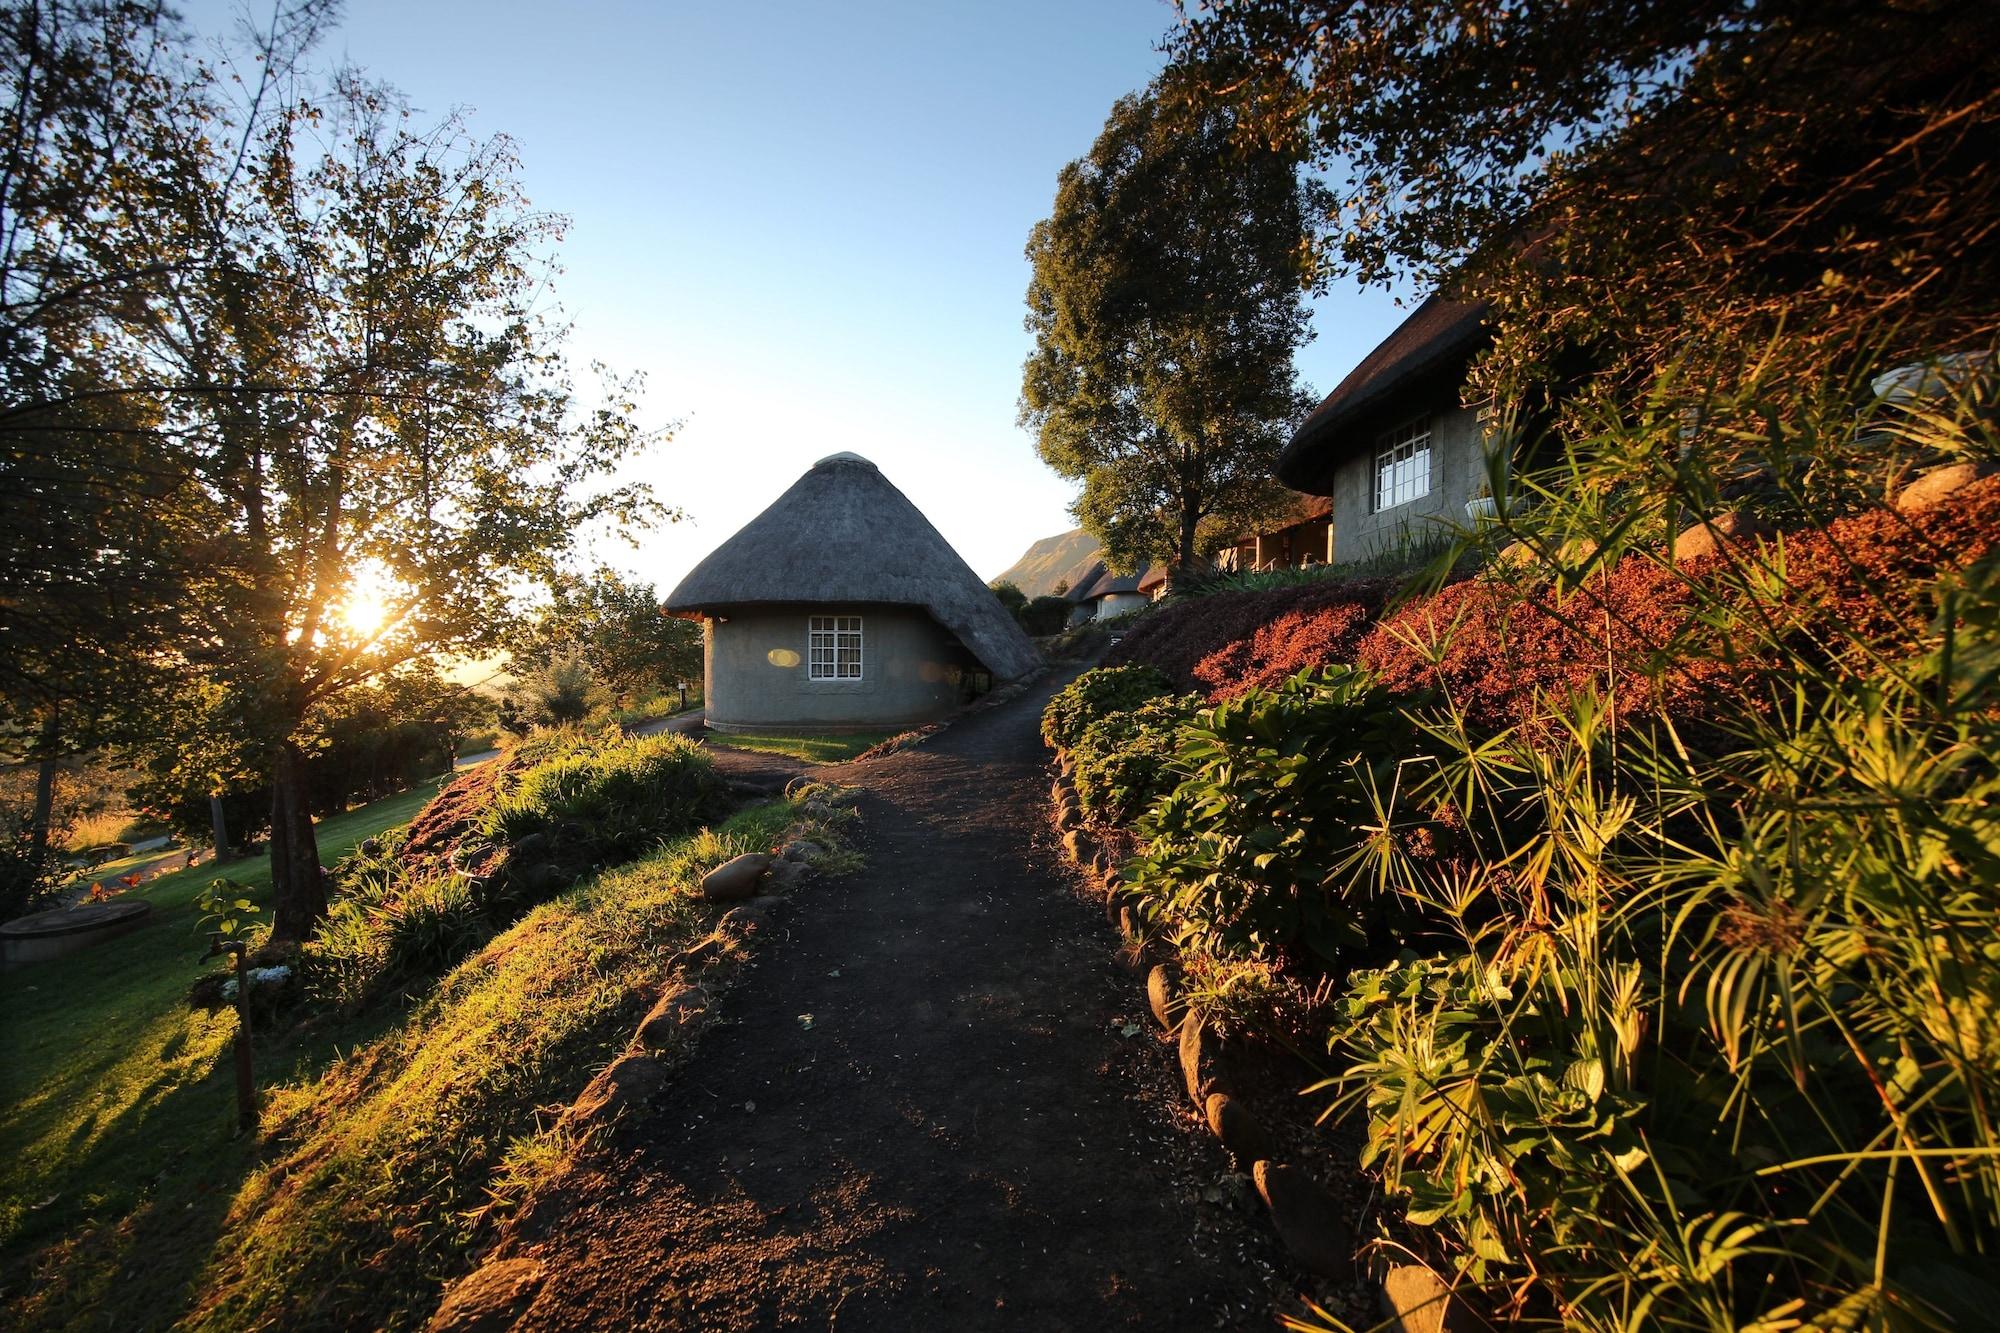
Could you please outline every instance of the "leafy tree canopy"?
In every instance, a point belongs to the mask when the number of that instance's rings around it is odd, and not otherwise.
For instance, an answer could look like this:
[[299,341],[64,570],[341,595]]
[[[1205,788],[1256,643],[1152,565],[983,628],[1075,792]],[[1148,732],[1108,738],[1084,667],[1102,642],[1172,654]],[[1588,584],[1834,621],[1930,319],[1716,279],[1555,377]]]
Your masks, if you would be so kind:
[[1156,558],[1192,563],[1206,536],[1233,534],[1270,508],[1283,493],[1269,477],[1276,454],[1309,404],[1293,370],[1293,353],[1310,337],[1303,294],[1311,273],[1307,238],[1319,191],[1300,176],[1298,152],[1248,143],[1232,105],[1187,101],[1196,76],[1171,68],[1144,93],[1120,99],[1090,153],[1061,172],[1053,212],[1032,231],[1026,251],[1033,268],[1026,323],[1036,342],[1022,374],[1021,421],[1036,431],[1038,453],[1058,474],[1084,483],[1075,513],[1115,567],[1131,571]]
[[392,92],[348,71],[311,86],[291,72],[329,6],[283,5],[240,71],[195,59],[187,35],[157,6],[94,0],[0,5],[0,132],[26,171],[0,175],[6,231],[0,235],[0,454],[10,502],[21,484],[48,552],[0,563],[0,606],[25,608],[0,625],[0,679],[45,716],[63,702],[94,708],[130,689],[95,664],[144,674],[229,720],[223,743],[270,782],[277,938],[301,937],[324,911],[304,767],[314,721],[341,695],[406,662],[497,646],[511,589],[553,576],[576,534],[601,519],[641,522],[661,513],[644,489],[613,484],[614,469],[658,437],[635,424],[638,382],[609,377],[588,408],[573,386],[547,284],[563,221],[527,205],[510,142],[475,139],[456,115],[426,125]]
[[1400,274],[1496,302],[1502,341],[1487,370],[1515,388],[1547,378],[1565,347],[1628,384],[1676,360],[1727,379],[1782,327],[1803,376],[1821,373],[1864,344],[1875,362],[1993,340],[2000,252],[1992,243],[2000,178],[1991,170],[2000,100],[1991,71],[2000,52],[2000,10],[1974,0],[1762,4],[1741,0],[1603,0],[1561,5],[1421,0],[1335,6],[1299,0],[1219,0],[1183,9],[1174,51],[1205,70],[1204,98],[1236,108],[1258,139],[1309,154],[1335,185],[1321,223],[1327,267],[1376,281]]
[[703,667],[702,635],[698,623],[665,615],[652,583],[626,580],[608,567],[587,574],[559,573],[550,582],[548,600],[509,631],[506,642],[517,672],[524,675],[564,655],[576,653],[596,683],[627,698],[670,689],[701,678]]

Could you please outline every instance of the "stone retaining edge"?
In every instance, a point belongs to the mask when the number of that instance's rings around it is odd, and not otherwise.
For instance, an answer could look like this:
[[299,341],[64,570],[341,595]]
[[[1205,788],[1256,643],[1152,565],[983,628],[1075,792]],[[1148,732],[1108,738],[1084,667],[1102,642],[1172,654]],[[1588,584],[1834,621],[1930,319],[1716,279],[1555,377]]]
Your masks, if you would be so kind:
[[[1249,1171],[1276,1238],[1301,1269],[1332,1279],[1350,1278],[1357,1263],[1354,1234],[1333,1197],[1301,1169],[1272,1159],[1276,1141],[1255,1113],[1221,1086],[1217,1045],[1201,1020],[1188,1010],[1174,960],[1160,957],[1145,936],[1132,906],[1119,902],[1120,869],[1085,825],[1073,779],[1074,761],[1067,751],[1057,751],[1050,795],[1050,820],[1059,837],[1064,858],[1084,873],[1105,902],[1107,922],[1122,939],[1121,960],[1143,975],[1149,1010],[1165,1032],[1176,1038],[1183,1082],[1199,1115],[1239,1169]],[[1391,1265],[1375,1284],[1389,1327],[1429,1333],[1463,1333],[1488,1327],[1437,1273],[1420,1264]]]

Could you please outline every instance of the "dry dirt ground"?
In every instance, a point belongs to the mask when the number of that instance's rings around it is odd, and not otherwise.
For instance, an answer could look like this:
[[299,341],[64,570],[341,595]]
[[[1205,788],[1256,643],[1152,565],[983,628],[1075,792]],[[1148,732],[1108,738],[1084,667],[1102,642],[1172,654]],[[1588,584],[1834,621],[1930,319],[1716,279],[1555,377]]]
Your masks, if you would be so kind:
[[645,1115],[624,1120],[587,1170],[538,1206],[513,1251],[541,1257],[549,1272],[521,1329],[1159,1329],[1268,1328],[1291,1279],[1220,1148],[1200,1128],[1176,1080],[1171,1053],[1146,1018],[1141,980],[1119,966],[1100,905],[1083,897],[1059,860],[1045,822],[1048,775],[1036,728],[1043,703],[1074,671],[1058,672],[1010,703],[969,717],[920,748],[814,775],[862,786],[861,873],[811,889],[764,945],[690,1063]]

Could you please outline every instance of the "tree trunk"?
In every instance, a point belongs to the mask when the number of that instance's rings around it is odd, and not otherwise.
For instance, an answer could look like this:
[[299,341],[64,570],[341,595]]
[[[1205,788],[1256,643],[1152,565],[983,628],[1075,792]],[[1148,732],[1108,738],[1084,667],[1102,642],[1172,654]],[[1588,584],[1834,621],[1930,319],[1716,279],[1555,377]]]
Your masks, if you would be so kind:
[[303,752],[289,739],[279,747],[272,775],[273,806],[270,854],[274,888],[273,943],[297,943],[309,938],[329,909],[311,816]]
[[225,811],[219,795],[211,794],[209,800],[213,843],[216,861],[229,860],[233,852],[229,839]]
[[1192,506],[1184,506],[1181,513],[1178,555],[1178,570],[1185,572],[1194,569],[1198,526],[1200,516]]
[[38,744],[39,758],[34,801],[30,827],[31,849],[35,863],[39,865],[47,850],[51,839],[54,785],[57,759],[56,750],[59,739],[59,725],[57,713],[51,708],[44,718]]

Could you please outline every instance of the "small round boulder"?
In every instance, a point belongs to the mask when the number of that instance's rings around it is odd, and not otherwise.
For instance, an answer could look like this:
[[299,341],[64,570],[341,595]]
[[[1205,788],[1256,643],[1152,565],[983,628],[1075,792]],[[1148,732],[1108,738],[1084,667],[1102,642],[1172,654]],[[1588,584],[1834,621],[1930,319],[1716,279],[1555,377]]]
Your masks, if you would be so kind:
[[499,1333],[512,1327],[533,1301],[544,1280],[543,1264],[527,1257],[495,1261],[476,1270],[451,1288],[428,1324],[429,1333]]
[[1353,1233],[1331,1195],[1301,1170],[1262,1159],[1254,1164],[1253,1175],[1259,1195],[1263,1198],[1281,1242],[1299,1265],[1323,1277],[1344,1278],[1351,1272],[1353,1259]]
[[1097,851],[1097,843],[1088,833],[1080,829],[1074,829],[1064,835],[1062,845],[1064,852],[1071,861],[1079,866],[1089,866],[1094,862]]
[[1210,1093],[1205,1107],[1206,1119],[1211,1131],[1241,1165],[1249,1165],[1272,1158],[1276,1152],[1275,1141],[1258,1117],[1240,1102],[1224,1093]]
[[1932,469],[1903,488],[1896,497],[1895,504],[1898,510],[1905,513],[1917,513],[1934,507],[1956,492],[1994,473],[1997,466],[1989,461],[1955,463]]
[[1179,1039],[1179,1057],[1187,1091],[1196,1108],[1204,1108],[1207,1095],[1214,1090],[1216,1079],[1212,1036],[1208,1033],[1198,1015],[1189,1012],[1181,1021]]
[[1149,1006],[1154,1017],[1164,1030],[1172,1032],[1185,1008],[1178,986],[1178,979],[1172,965],[1163,963],[1153,966],[1147,976],[1147,987]]
[[700,896],[708,902],[733,902],[745,900],[754,895],[775,858],[766,853],[744,853],[709,871],[701,881]]
[[1674,560],[1679,563],[1714,554],[1728,544],[1750,541],[1766,532],[1767,528],[1757,517],[1744,510],[1730,510],[1686,529],[1675,539]]

